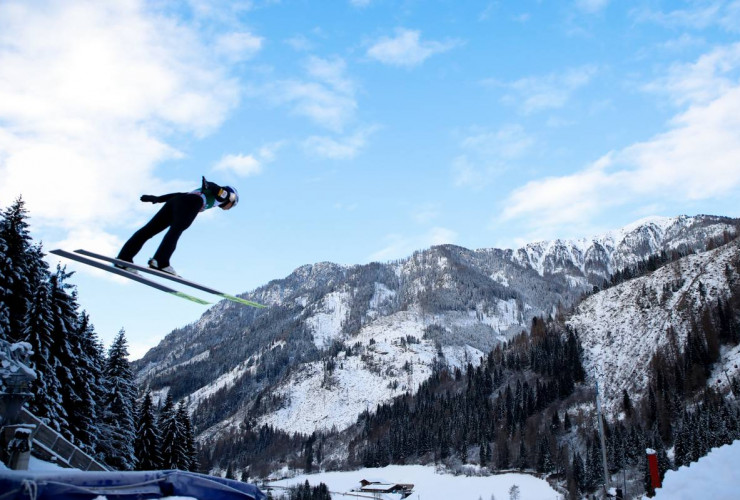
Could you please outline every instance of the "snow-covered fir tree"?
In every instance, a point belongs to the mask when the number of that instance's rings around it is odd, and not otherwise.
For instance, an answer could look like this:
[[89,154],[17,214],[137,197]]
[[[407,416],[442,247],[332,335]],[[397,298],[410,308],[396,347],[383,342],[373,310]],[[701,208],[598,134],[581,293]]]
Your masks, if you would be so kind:
[[159,428],[162,434],[162,446],[161,450],[162,464],[165,469],[171,469],[188,470],[188,459],[184,437],[184,433],[178,416],[178,412],[174,402],[169,392],[160,411],[158,422]]
[[72,348],[77,354],[74,366],[74,377],[81,382],[77,384],[79,404],[73,407],[70,413],[71,432],[75,435],[81,448],[94,454],[100,437],[99,417],[103,411],[99,403],[104,399],[104,376],[105,358],[104,349],[90,321],[89,315],[83,311],[79,316],[77,327],[74,337],[75,341]]
[[136,437],[134,443],[135,470],[156,470],[161,468],[162,464],[162,460],[160,450],[161,444],[161,434],[157,425],[157,421],[155,411],[153,404],[151,392],[147,391],[138,409],[136,428]]
[[10,339],[10,314],[7,302],[7,298],[10,291],[8,287],[8,278],[5,273],[9,272],[9,264],[7,255],[8,247],[6,243],[1,229],[4,224],[4,218],[0,217],[0,339],[7,341]]
[[51,305],[54,315],[53,342],[51,346],[51,355],[57,360],[56,369],[56,377],[59,382],[63,408],[66,421],[61,430],[64,436],[71,441],[89,450],[96,439],[97,421],[96,403],[91,394],[91,385],[95,382],[94,372],[101,368],[91,366],[91,361],[84,356],[79,329],[79,314],[76,293],[67,280],[71,274],[58,266],[55,272],[50,275],[51,295]]
[[6,333],[6,339],[10,342],[22,341],[25,330],[25,323],[29,307],[29,301],[47,266],[38,260],[38,252],[31,252],[32,244],[28,222],[28,214],[22,198],[18,198],[12,205],[3,211],[0,220],[0,238],[4,243],[0,248],[0,274],[4,279],[4,294],[1,298],[7,308],[9,327]]
[[31,361],[36,372],[37,377],[31,386],[31,392],[35,395],[29,405],[30,411],[39,417],[47,419],[51,427],[60,430],[67,425],[62,402],[60,382],[57,377],[58,361],[53,352],[55,318],[53,314],[50,283],[42,282],[36,286],[30,301],[25,324],[23,339],[31,344],[32,348]]
[[133,446],[135,435],[134,402],[135,398],[135,389],[132,372],[129,366],[127,344],[124,329],[117,334],[109,350],[104,372],[106,392],[103,404],[101,434],[101,445],[99,449],[105,462],[118,470],[132,470],[134,466],[134,451]]
[[184,470],[193,471],[197,471],[198,468],[197,453],[192,423],[184,400],[180,400],[177,409],[176,417],[181,434],[181,439],[183,443],[184,461],[182,465]]

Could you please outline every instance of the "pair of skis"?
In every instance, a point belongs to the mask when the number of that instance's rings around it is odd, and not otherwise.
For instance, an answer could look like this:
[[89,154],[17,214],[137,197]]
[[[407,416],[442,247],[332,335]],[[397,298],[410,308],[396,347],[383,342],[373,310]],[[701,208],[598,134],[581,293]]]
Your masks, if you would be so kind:
[[98,254],[82,249],[71,252],[59,249],[54,249],[49,253],[62,257],[119,275],[161,291],[199,304],[208,305],[212,303],[184,293],[130,271],[114,266],[115,264],[163,278],[211,294],[219,296],[230,301],[257,308],[266,308],[264,305],[237,297],[188,280],[181,277],[154,269]]

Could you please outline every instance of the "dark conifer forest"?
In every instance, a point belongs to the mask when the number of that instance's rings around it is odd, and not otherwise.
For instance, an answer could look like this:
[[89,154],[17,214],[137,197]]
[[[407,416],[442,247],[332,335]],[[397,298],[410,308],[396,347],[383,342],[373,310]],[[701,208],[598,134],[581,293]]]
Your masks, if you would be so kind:
[[0,212],[0,343],[7,345],[22,342],[28,343],[32,352],[31,362],[37,376],[30,386],[33,397],[28,405],[30,411],[82,450],[114,470],[153,470],[165,468],[197,470],[196,446],[190,417],[182,404],[176,409],[171,401],[160,409],[155,408],[149,395],[140,398],[129,363],[127,341],[123,329],[117,334],[111,346],[106,350],[100,341],[88,314],[79,307],[76,290],[72,282],[73,273],[60,266],[50,270],[45,260],[41,243],[33,242],[29,229],[29,215],[21,198]]

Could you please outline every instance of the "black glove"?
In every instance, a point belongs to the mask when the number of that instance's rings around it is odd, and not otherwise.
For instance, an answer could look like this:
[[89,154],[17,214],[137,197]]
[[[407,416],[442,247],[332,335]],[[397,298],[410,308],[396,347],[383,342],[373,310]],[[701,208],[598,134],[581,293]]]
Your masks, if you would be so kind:
[[205,192],[210,192],[212,195],[217,196],[222,187],[214,183],[206,180],[204,176],[202,176],[202,190]]
[[140,197],[140,201],[144,202],[157,203],[159,202],[159,197],[151,195],[143,195]]

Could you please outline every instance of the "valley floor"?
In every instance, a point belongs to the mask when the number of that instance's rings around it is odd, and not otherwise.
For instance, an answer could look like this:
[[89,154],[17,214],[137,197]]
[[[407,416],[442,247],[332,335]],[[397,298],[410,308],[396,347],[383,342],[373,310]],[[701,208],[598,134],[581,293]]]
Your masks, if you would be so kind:
[[[383,468],[368,468],[346,472],[328,472],[296,476],[292,478],[270,483],[270,485],[284,487],[301,484],[307,480],[313,487],[324,482],[332,493],[332,498],[358,498],[353,494],[348,494],[351,490],[358,489],[361,480],[376,481],[391,483],[414,484],[413,494],[408,499],[413,500],[490,500],[494,498],[498,500],[510,498],[510,489],[514,486],[519,487],[519,500],[556,500],[562,497],[544,480],[525,474],[510,473],[485,477],[471,476],[456,476],[449,474],[440,474],[431,466],[410,465],[406,466],[393,465]],[[274,498],[280,498],[279,493],[282,489],[277,489],[273,491]],[[387,500],[398,498],[389,496]],[[370,498],[374,497],[370,494],[366,494]]]

